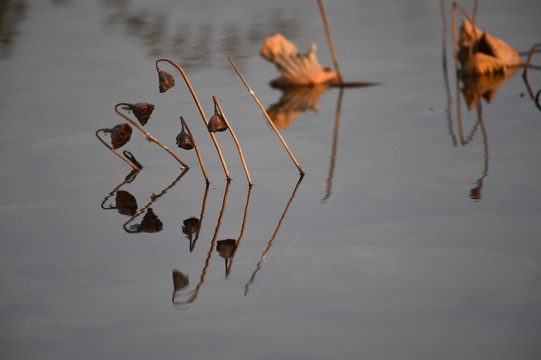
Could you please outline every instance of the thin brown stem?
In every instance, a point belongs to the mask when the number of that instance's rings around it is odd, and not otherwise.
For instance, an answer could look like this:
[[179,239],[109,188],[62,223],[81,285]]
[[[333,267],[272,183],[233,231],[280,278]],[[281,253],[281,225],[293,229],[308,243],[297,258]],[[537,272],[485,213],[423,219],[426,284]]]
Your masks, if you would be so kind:
[[200,165],[202,171],[205,179],[206,183],[209,184],[209,180],[204,166],[202,160],[201,156],[194,138],[186,122],[183,118],[184,117],[180,116],[180,120],[183,127],[185,127],[190,137],[192,143],[193,143]]
[[140,168],[138,167],[125,157],[121,154],[119,153],[104,141],[98,134],[100,132],[104,132],[109,130],[110,129],[101,128],[103,129],[99,129],[95,132],[96,136],[100,141],[101,142],[115,154],[123,160],[132,167],[135,171],[139,172]]
[[[191,94],[206,126],[208,127],[208,121],[203,110],[201,105],[185,72],[179,65],[172,61],[168,59],[158,59],[155,63],[157,72],[159,70],[158,63],[163,61],[167,62],[176,68],[181,74],[184,79]],[[219,156],[227,179],[230,180],[231,178],[220,148],[215,136],[213,132],[209,132],[212,139],[217,150]]]
[[323,5],[322,0],[318,0],[319,7],[321,12],[325,29],[330,49],[334,65],[337,75],[339,83],[343,83],[343,81],[339,67],[336,54],[335,51],[331,34],[325,10]]
[[259,107],[270,125],[279,138],[292,160],[298,169],[301,175],[305,174],[303,170],[293,155],[285,141],[276,127],[265,109],[257,97],[244,78],[229,56],[228,55],[228,59],[240,78]]
[[241,147],[239,142],[229,122],[228,122],[224,112],[216,96],[213,96],[213,100],[216,107],[217,106],[219,111],[223,118],[228,128],[228,129],[232,136],[234,140],[238,150],[240,158],[242,162],[249,185],[252,186],[252,183],[248,169],[245,161]]
[[173,152],[169,148],[163,144],[149,133],[142,127],[138,124],[120,112],[118,109],[119,106],[131,106],[131,104],[125,103],[120,103],[116,105],[114,109],[116,113],[128,121],[146,135],[148,141],[154,142],[160,146],[176,159],[185,169],[189,169],[189,166],[184,162]]

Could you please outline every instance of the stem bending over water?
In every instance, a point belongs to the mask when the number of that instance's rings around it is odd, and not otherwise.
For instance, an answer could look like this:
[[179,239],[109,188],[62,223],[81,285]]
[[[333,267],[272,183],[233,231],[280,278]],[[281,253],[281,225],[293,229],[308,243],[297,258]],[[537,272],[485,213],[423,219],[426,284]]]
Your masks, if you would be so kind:
[[265,109],[257,97],[244,78],[229,56],[228,55],[228,59],[231,64],[255,101],[261,110],[268,122],[271,126],[277,135],[294,163],[298,169],[301,175],[305,174],[303,170],[290,150],[285,141],[278,130]]

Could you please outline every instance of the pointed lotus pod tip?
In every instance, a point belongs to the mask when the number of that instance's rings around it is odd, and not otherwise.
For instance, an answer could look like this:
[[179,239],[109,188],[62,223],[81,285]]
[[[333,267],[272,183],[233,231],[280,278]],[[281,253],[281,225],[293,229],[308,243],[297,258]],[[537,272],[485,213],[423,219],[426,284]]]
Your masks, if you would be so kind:
[[111,137],[111,142],[113,149],[117,149],[121,147],[127,143],[131,139],[132,130],[131,126],[127,123],[117,125],[111,129],[110,133]]
[[226,130],[228,128],[226,123],[222,115],[215,113],[211,118],[209,121],[208,126],[208,131],[211,132],[222,132]]
[[160,93],[164,93],[175,85],[175,81],[174,77],[170,74],[161,70],[162,69],[158,69],[159,81],[159,89]]
[[140,102],[130,106],[130,108],[133,112],[133,113],[140,123],[144,126],[148,121],[155,107],[154,105],[148,103]]
[[180,133],[177,135],[176,139],[176,143],[178,147],[186,150],[190,150],[194,148],[193,142],[191,138],[188,133],[186,133],[183,128]]

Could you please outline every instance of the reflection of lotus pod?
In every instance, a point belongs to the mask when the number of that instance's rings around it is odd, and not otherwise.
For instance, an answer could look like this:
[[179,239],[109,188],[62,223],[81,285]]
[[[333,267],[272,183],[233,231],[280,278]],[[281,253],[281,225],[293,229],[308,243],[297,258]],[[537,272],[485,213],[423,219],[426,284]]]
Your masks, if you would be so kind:
[[182,231],[184,234],[191,235],[195,233],[198,230],[200,221],[196,218],[194,216],[183,221]]
[[119,190],[116,194],[115,198],[116,206],[120,214],[132,216],[136,214],[137,208],[137,203],[135,197],[127,191]]
[[208,128],[209,132],[222,132],[226,130],[228,128],[226,123],[222,115],[215,113],[211,118],[208,124]]
[[186,150],[190,150],[194,148],[193,142],[189,134],[184,131],[184,128],[182,128],[181,132],[177,135],[176,139],[176,143],[178,147]]
[[141,232],[151,233],[155,233],[160,231],[163,229],[163,225],[161,221],[159,219],[154,213],[152,209],[153,208],[149,208],[146,213],[140,225],[138,230]]
[[236,249],[237,245],[237,243],[235,239],[227,239],[225,240],[221,240],[217,242],[217,251],[219,252],[220,256],[226,259],[229,259],[233,254]]
[[159,79],[159,89],[160,93],[164,93],[165,92],[175,85],[175,81],[173,76],[170,74],[166,72],[164,72],[160,69],[158,69]]
[[177,269],[173,269],[172,274],[174,288],[174,292],[182,289],[188,286],[189,284],[189,277],[178,270]]
[[147,103],[136,103],[135,105],[131,105],[131,109],[138,120],[143,126],[147,123],[154,109],[154,105]]
[[130,140],[131,136],[132,130],[131,126],[127,123],[123,123],[115,126],[110,132],[111,136],[111,141],[113,149],[117,149],[123,146]]

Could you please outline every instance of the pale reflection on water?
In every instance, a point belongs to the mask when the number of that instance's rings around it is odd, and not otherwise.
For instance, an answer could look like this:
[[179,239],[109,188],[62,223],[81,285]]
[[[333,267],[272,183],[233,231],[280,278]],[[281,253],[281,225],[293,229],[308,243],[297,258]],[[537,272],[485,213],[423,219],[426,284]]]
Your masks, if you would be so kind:
[[[154,1],[16,1],[3,2],[0,54],[1,178],[0,229],[0,355],[7,359],[185,358],[346,359],[358,358],[536,359],[541,352],[537,334],[541,328],[541,249],[539,223],[541,215],[540,114],[533,97],[541,86],[541,71],[531,68],[526,84],[519,72],[505,79],[470,82],[456,81],[451,54],[446,55],[449,72],[442,65],[442,23],[439,1],[346,1],[337,5],[325,2],[341,68],[345,80],[378,82],[378,86],[289,92],[271,88],[268,83],[278,75],[274,67],[258,55],[264,39],[281,31],[303,51],[316,41],[321,64],[332,65],[316,1],[258,1],[198,2]],[[249,188],[235,145],[223,137],[223,151],[233,180],[227,182],[212,141],[184,84],[160,95],[154,61],[163,55],[183,65],[208,115],[214,110],[212,96],[217,96],[242,145],[254,186]],[[95,139],[94,131],[118,124],[114,106],[123,101],[145,101],[157,105],[148,124],[153,135],[185,160],[191,169],[183,172],[178,162],[136,130],[127,146],[144,168],[137,174]],[[538,1],[480,1],[478,24],[524,52],[539,40]],[[306,173],[302,178],[226,59],[230,54],[277,125]],[[204,158],[211,184],[205,184],[194,152],[180,152],[174,140],[180,130],[179,115],[186,119]]]

